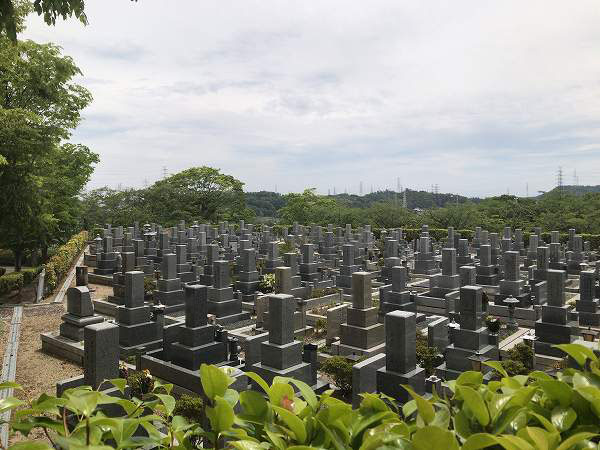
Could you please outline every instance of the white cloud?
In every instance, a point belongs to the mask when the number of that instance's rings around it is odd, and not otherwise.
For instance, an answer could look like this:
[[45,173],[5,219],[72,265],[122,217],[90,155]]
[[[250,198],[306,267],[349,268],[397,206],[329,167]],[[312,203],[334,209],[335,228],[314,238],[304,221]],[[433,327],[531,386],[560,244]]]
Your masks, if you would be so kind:
[[551,187],[557,165],[577,170],[582,182],[600,184],[591,168],[600,163],[600,155],[595,149],[600,115],[599,86],[600,11],[595,1],[453,1],[302,2],[267,0],[225,2],[182,0],[176,2],[107,0],[87,2],[88,28],[72,20],[49,27],[33,16],[25,37],[59,43],[78,63],[85,74],[81,81],[93,92],[95,100],[85,113],[86,118],[74,137],[102,155],[90,186],[140,185],[160,177],[163,165],[173,172],[199,163],[218,167],[246,182],[248,189],[300,190],[308,186],[357,191],[360,180],[368,187],[394,187],[398,176],[410,188],[426,188],[438,183],[441,190],[481,196],[509,191],[524,194],[526,181],[532,191]]

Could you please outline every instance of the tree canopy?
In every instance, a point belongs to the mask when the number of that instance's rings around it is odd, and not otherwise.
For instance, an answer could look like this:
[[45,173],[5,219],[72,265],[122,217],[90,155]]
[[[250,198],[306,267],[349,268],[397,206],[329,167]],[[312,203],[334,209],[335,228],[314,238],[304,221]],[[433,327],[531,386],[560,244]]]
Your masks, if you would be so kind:
[[254,215],[245,205],[245,196],[242,182],[230,175],[221,173],[219,169],[203,166],[190,168],[165,178],[144,189],[133,189],[117,190],[105,187],[90,191],[82,195],[83,214],[82,218],[88,226],[110,223],[116,225],[130,225],[133,221],[154,222],[172,226],[181,220],[190,222],[196,220],[208,221],[250,219]]
[[17,41],[17,34],[22,31],[22,23],[23,17],[33,9],[38,15],[43,16],[44,21],[49,25],[55,25],[57,18],[61,17],[66,20],[68,18],[74,16],[83,24],[87,24],[87,18],[84,11],[85,5],[83,0],[34,0],[33,2],[21,0],[0,0],[0,34],[5,34],[11,41]]
[[0,36],[0,183],[1,200],[0,231],[0,246],[14,250],[16,261],[16,268],[20,269],[21,257],[25,251],[40,248],[44,254],[52,242],[65,239],[77,229],[80,216],[76,196],[88,181],[98,157],[85,146],[66,143],[81,119],[81,112],[92,100],[91,94],[83,87],[74,83],[72,78],[82,73],[72,59],[61,54],[60,48],[52,44],[39,44],[32,41],[18,41],[11,44],[6,36]]

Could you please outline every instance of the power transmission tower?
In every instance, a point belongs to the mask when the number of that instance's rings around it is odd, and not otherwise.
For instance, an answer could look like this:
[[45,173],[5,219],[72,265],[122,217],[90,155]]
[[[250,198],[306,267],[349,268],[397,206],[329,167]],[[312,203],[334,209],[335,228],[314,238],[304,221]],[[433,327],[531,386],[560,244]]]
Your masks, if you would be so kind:
[[167,176],[167,168],[168,167],[164,166],[162,168],[162,177],[164,180]]
[[406,189],[404,189],[403,192],[403,208],[407,209],[407,196]]
[[360,181],[359,186],[359,193],[362,197],[363,193],[363,183],[364,182]]
[[333,194],[334,196],[337,195],[336,192],[336,187],[334,186],[333,190]]
[[330,188],[328,188],[328,194],[326,195],[330,196],[331,194]]
[[580,185],[579,184],[579,178],[577,174],[577,170],[575,169],[574,168],[573,177],[573,184],[576,186]]
[[526,186],[526,198],[530,197],[529,196],[529,186],[527,181]]
[[560,195],[562,196],[563,192],[563,171],[561,166],[559,166],[556,177],[557,185],[558,190]]

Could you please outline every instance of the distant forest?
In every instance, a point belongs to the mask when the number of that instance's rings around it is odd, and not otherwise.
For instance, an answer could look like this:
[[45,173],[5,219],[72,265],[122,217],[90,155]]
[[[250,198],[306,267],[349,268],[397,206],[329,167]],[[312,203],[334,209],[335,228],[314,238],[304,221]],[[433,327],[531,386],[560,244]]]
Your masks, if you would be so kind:
[[[406,205],[408,209],[429,209],[435,207],[443,207],[449,204],[453,204],[469,202],[477,203],[482,199],[476,198],[470,198],[454,194],[442,193],[437,194],[425,191],[417,191],[406,189]],[[329,195],[324,197],[332,199],[344,206],[354,208],[368,208],[376,203],[383,202],[396,204],[399,206],[403,206],[403,194],[388,190],[370,193],[362,196],[351,194],[345,194]],[[265,191],[257,192],[246,192],[246,206],[254,211],[257,217],[277,217],[277,210],[287,205],[286,195],[273,192]]]

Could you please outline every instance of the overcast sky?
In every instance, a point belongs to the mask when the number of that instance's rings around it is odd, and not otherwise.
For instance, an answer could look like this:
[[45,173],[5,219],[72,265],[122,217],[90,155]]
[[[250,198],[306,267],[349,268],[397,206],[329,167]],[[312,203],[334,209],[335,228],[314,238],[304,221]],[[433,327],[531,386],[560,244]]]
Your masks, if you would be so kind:
[[101,155],[89,187],[144,186],[162,177],[164,166],[169,174],[199,164],[216,167],[246,183],[246,190],[299,191],[313,186],[323,193],[330,191],[358,193],[361,180],[365,191],[396,187],[398,177],[405,188],[430,190],[437,183],[440,191],[482,196],[506,193],[525,195],[527,182],[530,194],[553,187],[559,165],[565,170],[565,184],[572,184],[576,169],[580,184],[600,184],[600,3],[596,1],[485,1],[308,1],[87,0],[86,11],[90,24],[85,27],[73,19],[50,28],[34,15],[23,38],[59,43],[85,73],[80,80],[95,96],[73,138]]

